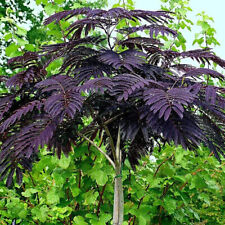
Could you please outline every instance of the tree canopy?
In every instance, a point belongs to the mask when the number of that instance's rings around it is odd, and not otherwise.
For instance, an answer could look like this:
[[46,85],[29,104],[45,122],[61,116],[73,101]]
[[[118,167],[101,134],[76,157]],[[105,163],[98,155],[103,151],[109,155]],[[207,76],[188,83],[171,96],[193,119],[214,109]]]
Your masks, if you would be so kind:
[[[225,61],[214,54],[211,49],[207,47],[193,50],[180,50],[172,47],[178,37],[181,38],[181,33],[172,29],[173,13],[169,11],[128,10],[118,7],[107,10],[86,7],[57,12],[45,20],[45,27],[57,28],[56,37],[60,42],[40,46],[36,52],[21,48],[24,54],[11,58],[8,62],[11,69],[15,71],[13,77],[1,76],[2,86],[8,88],[1,94],[0,109],[1,120],[0,127],[1,138],[0,167],[1,179],[6,178],[6,184],[9,188],[13,183],[14,172],[16,181],[21,185],[24,169],[31,171],[33,162],[39,160],[39,151],[44,148],[61,158],[63,152],[67,157],[70,152],[80,148],[84,143],[88,143],[87,151],[92,146],[103,154],[116,171],[115,181],[122,182],[121,173],[123,163],[128,159],[133,170],[138,163],[140,157],[155,149],[160,150],[166,143],[192,150],[197,154],[199,146],[207,147],[219,161],[224,154],[225,141],[224,134],[225,105],[224,88],[214,85],[211,81],[224,81],[223,74],[215,71],[214,64],[225,67]],[[189,58],[201,64],[200,68],[181,62]],[[169,47],[164,45],[168,42],[167,36],[175,41]],[[54,33],[50,32],[53,41]],[[157,168],[154,177],[159,172]]]

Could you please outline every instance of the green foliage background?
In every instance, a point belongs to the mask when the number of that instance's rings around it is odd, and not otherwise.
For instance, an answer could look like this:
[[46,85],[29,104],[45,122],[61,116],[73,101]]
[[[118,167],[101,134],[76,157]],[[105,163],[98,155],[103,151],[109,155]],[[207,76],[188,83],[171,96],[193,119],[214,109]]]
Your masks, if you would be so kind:
[[[184,151],[183,148],[165,145],[160,152],[157,145],[152,157],[147,156],[140,160],[140,164],[134,172],[128,162],[124,161],[123,170],[124,193],[125,199],[125,210],[124,225],[183,224],[191,225],[218,224],[225,224],[225,160],[220,165],[207,149],[202,147],[195,152]],[[32,172],[25,172],[24,179],[22,186],[15,185],[13,189],[7,189],[2,181],[0,183],[0,224],[5,225],[12,222],[16,218],[17,223],[24,225],[40,224],[47,225],[75,224],[80,225],[96,225],[111,224],[113,203],[113,184],[115,176],[113,170],[106,160],[94,147],[90,147],[85,144],[79,147],[74,147],[73,153],[67,158],[63,156],[60,160],[53,156],[44,149],[40,151],[39,160],[34,166]],[[12,1],[11,7],[5,2],[1,3],[1,8],[0,12],[1,22],[0,30],[2,34],[1,45],[1,60],[0,75],[12,76],[12,73],[6,64],[7,58],[21,55],[26,51],[38,51],[41,45],[61,42],[63,37],[60,27],[54,24],[50,24],[46,27],[42,26],[44,17],[66,9],[87,6],[98,8],[106,6],[107,1],[101,0],[88,2],[84,1],[57,0],[53,1],[43,0],[36,0],[36,4],[42,8],[36,17],[30,8],[26,6],[27,0]],[[191,9],[188,5],[189,1],[179,0],[163,0],[162,9],[176,12],[175,21],[169,26],[179,32],[177,41],[166,37],[158,36],[165,44],[164,48],[175,50],[186,50],[186,40],[181,31],[188,28],[191,32],[192,22],[187,15]],[[193,43],[199,47],[212,47],[219,44],[215,37],[215,31],[211,24],[212,18],[201,12],[197,24],[201,27]],[[114,7],[122,6],[133,10],[134,4],[132,0],[118,2]],[[48,70],[49,74],[54,73],[60,65],[60,61],[49,65]],[[29,20],[31,24],[26,30],[21,24]],[[8,91],[5,87],[0,86],[2,92]],[[68,26],[67,21],[60,26]],[[23,16],[18,13],[23,11]]]
[[[124,194],[125,198],[125,212],[124,225],[133,224],[163,224],[167,225],[172,224],[225,224],[225,204],[224,206],[225,194],[224,188],[225,182],[225,172],[224,161],[220,165],[213,156],[209,155],[207,149],[201,148],[196,153],[185,151],[181,148],[172,146],[166,146],[159,152],[156,150],[153,155],[156,159],[156,162],[153,157],[146,157],[141,160],[139,165],[134,172],[127,161],[124,162],[123,169]],[[20,187],[16,185],[11,189],[7,189],[2,183],[0,187],[0,200],[1,224],[5,224],[9,223],[15,218],[24,225],[38,224],[53,225],[57,224],[96,225],[111,224],[113,203],[113,185],[114,173],[112,168],[101,154],[94,148],[83,145],[73,151],[68,158],[64,157],[60,160],[43,149],[40,154],[40,160],[33,168],[32,172],[25,173],[23,185]]]

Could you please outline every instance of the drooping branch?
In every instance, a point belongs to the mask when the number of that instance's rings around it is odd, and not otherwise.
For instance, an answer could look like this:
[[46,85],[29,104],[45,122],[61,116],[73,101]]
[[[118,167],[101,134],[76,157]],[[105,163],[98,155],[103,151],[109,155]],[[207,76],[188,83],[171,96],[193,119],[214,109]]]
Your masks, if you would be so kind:
[[115,164],[111,159],[101,148],[97,146],[94,142],[84,135],[78,132],[78,135],[83,138],[96,148],[100,153],[102,153],[113,167],[115,170]]

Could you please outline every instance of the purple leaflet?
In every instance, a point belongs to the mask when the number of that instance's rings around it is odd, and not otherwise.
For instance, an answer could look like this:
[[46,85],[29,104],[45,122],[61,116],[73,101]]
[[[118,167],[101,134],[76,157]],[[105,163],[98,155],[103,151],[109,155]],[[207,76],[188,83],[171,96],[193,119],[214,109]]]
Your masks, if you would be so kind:
[[144,58],[142,57],[146,57],[146,54],[143,54],[145,53],[134,50],[128,50],[124,51],[119,54],[115,52],[110,50],[107,50],[103,52],[98,58],[99,61],[112,66],[116,69],[118,69],[122,66],[126,68],[127,70],[132,71],[133,71],[133,68],[139,68],[144,62]]
[[89,8],[79,8],[77,9],[71,10],[59,12],[60,13],[56,13],[49,17],[45,20],[44,24],[47,25],[54,21],[56,22],[54,23],[58,23],[60,20],[65,19],[67,20],[74,16],[76,16],[82,14],[86,14],[92,10]]
[[90,80],[86,82],[82,85],[77,88],[78,91],[91,91],[89,90],[99,91],[103,94],[105,90],[112,90],[114,84],[110,78],[106,77],[101,77],[103,78],[97,78]]
[[153,81],[145,79],[137,75],[131,74],[121,74],[114,77],[113,76],[113,81],[114,85],[113,89],[111,93],[112,95],[116,95],[118,96],[117,100],[120,101],[124,99],[126,101],[132,93],[138,89],[142,88],[145,86],[149,85],[149,83],[153,83],[153,85],[157,85],[157,83]]
[[97,45],[102,42],[106,38],[100,37],[102,36],[98,37],[90,36],[92,37],[87,37],[76,40],[73,40],[63,43],[48,45],[43,45],[41,48],[41,52],[43,52],[47,54],[51,54],[56,53],[60,55],[60,56],[64,56],[66,55],[75,48],[80,45],[85,44],[93,44]]
[[[99,51],[83,46],[78,46],[68,53],[64,59],[63,65],[62,65],[61,69],[62,73],[63,71],[67,71],[67,74],[70,74],[73,69],[78,68],[79,68],[81,67],[79,66],[84,64],[85,66],[89,64],[91,62],[88,62],[99,55]],[[68,68],[69,66],[69,70]]]
[[181,119],[183,118],[183,114],[184,110],[183,105],[187,105],[191,104],[194,100],[196,96],[192,93],[186,88],[174,88],[167,90],[169,91],[164,91],[163,89],[159,89],[149,88],[151,89],[147,89],[144,93],[144,101],[145,101],[147,105],[151,105],[150,110],[155,114],[159,112],[159,117],[160,119],[163,115],[166,122],[169,118],[172,111],[172,110],[176,112]]
[[223,75],[220,73],[216,71],[210,69],[204,68],[197,68],[199,69],[194,69],[189,71],[182,76],[185,77],[195,77],[199,75],[206,74],[204,75],[209,75],[214,78],[217,78],[221,80],[224,80],[224,75]]
[[[177,36],[177,32],[167,27],[162,25],[153,24],[151,25],[146,25],[134,27],[130,27],[124,28],[118,30],[119,33],[127,33],[129,34],[134,33],[140,31],[149,30],[150,39],[151,38],[153,38],[155,34],[156,38],[158,34],[161,33],[163,35],[168,35],[170,34],[175,37]],[[154,38],[153,40],[155,40]]]
[[110,50],[107,50],[103,52],[98,58],[99,61],[109,65],[111,65],[116,69],[120,68],[122,64],[121,60],[118,53],[115,52]]
[[214,54],[214,53],[210,51],[212,49],[208,48],[204,48],[206,49],[199,49],[187,51],[179,53],[171,51],[165,51],[165,54],[169,55],[173,57],[191,58],[196,60],[200,63],[202,63],[205,65],[206,63],[210,64],[210,61],[212,61],[224,68],[225,68],[225,60],[222,59],[215,55]]
[[8,79],[7,83],[6,81],[6,86],[9,87],[14,87],[18,86],[21,89],[24,84],[33,83],[39,81],[46,75],[46,71],[39,68],[35,66],[31,66],[25,71],[19,73],[15,75]]
[[137,134],[141,126],[140,127],[140,123],[137,112],[134,111],[136,110],[134,110],[129,113],[130,114],[125,114],[122,118],[120,122],[121,134],[121,138],[124,140],[128,140],[133,141]]
[[11,186],[13,182],[13,176],[15,169],[16,168],[12,168],[8,175],[6,182],[6,186],[8,187],[12,187]]
[[54,77],[52,77],[37,84],[36,85],[37,88],[41,89],[42,93],[46,93],[47,92],[51,93],[44,103],[44,108],[47,113],[53,118],[59,115],[64,116],[66,115],[70,117],[70,118],[74,118],[76,112],[80,111],[83,103],[83,98],[80,94],[79,91],[76,86],[77,82],[76,80],[68,76],[58,75]]
[[22,183],[22,179],[23,175],[21,170],[18,166],[16,169],[16,180],[19,185],[23,184]]
[[0,125],[0,133],[4,133],[3,132],[17,121],[21,119],[21,117],[34,110],[35,106],[39,111],[42,104],[40,101],[36,100],[34,101],[29,103],[23,106],[17,110],[9,117]]
[[172,19],[171,15],[170,17],[171,12],[167,11],[155,11],[139,10],[131,10],[132,16],[138,19],[143,19],[147,21],[147,22],[154,23],[158,23],[156,22],[163,23],[168,23],[168,19]]
[[[6,175],[12,164],[14,166],[18,162],[25,167],[23,168],[29,169],[32,161],[30,158],[32,155],[38,151],[39,146],[43,147],[51,138],[57,126],[57,121],[55,120],[44,119],[38,121],[23,128],[17,133],[16,133],[10,137],[3,143],[1,147],[0,158],[0,162],[3,167],[3,171],[0,171],[2,177]],[[12,177],[15,170],[13,166],[10,173],[9,172],[7,183],[10,185],[12,181]],[[17,180],[20,184],[22,179],[22,174],[20,168],[16,169],[17,176]],[[7,166],[9,162],[11,165]]]
[[9,96],[4,96],[0,98],[0,119],[1,121],[5,113],[9,111],[12,105],[13,101],[14,100],[16,96],[14,95],[7,95]]
[[160,41],[156,39],[143,37],[136,37],[132,38],[129,38],[125,40],[121,41],[118,42],[119,45],[123,45],[121,46],[124,47],[126,46],[130,49],[134,49],[135,47],[135,45],[138,49],[142,50],[142,46],[147,47],[149,47],[153,45],[162,45]]
[[207,86],[205,89],[205,100],[211,104],[214,105],[216,102],[217,92],[218,88],[213,86]]
[[12,58],[8,60],[8,63],[13,69],[18,68],[22,68],[26,66],[32,66],[36,65],[37,61],[39,57],[37,53],[35,52],[25,52],[23,56],[19,56]]
[[73,73],[75,78],[77,81],[79,83],[88,81],[92,77],[96,78],[100,77],[104,77],[104,75],[105,73],[108,77],[111,73],[111,67],[102,63],[98,62],[97,60],[92,62],[90,59],[90,62],[86,64],[85,62],[81,67],[77,68],[76,68],[70,73]]

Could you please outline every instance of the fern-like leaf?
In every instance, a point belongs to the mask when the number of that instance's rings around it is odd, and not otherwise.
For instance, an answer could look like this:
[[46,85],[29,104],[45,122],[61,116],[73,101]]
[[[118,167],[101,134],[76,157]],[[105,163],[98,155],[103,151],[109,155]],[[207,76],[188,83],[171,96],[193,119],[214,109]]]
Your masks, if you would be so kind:
[[0,133],[2,133],[17,121],[21,119],[22,117],[28,113],[33,111],[35,107],[36,107],[39,111],[42,104],[40,101],[37,100],[33,101],[20,108],[17,110],[1,124],[0,129]]
[[44,108],[46,112],[54,118],[55,117],[59,115],[62,117],[67,116],[71,117],[69,118],[74,118],[76,112],[80,111],[82,107],[83,102],[83,98],[80,94],[78,89],[76,87],[77,82],[73,79],[67,76],[58,75],[58,76],[53,77],[41,82],[37,84],[36,83],[36,87],[41,89],[42,93],[48,92],[51,93],[44,103]]
[[177,36],[177,32],[165,26],[156,24],[151,24],[153,25],[147,25],[132,27],[123,28],[118,30],[118,32],[122,33],[126,33],[129,34],[134,33],[140,31],[149,30],[149,34],[152,39],[155,35],[156,38],[159,33],[160,33],[165,36],[170,34],[175,37]]
[[146,101],[146,105],[151,105],[150,109],[154,114],[158,113],[158,117],[160,118],[164,117],[164,119],[166,122],[169,118],[172,111],[176,112],[178,116],[182,119],[183,117],[184,109],[184,105],[187,106],[191,104],[194,101],[195,97],[187,88],[173,88],[166,91],[162,89],[149,89],[144,92],[144,100]]

